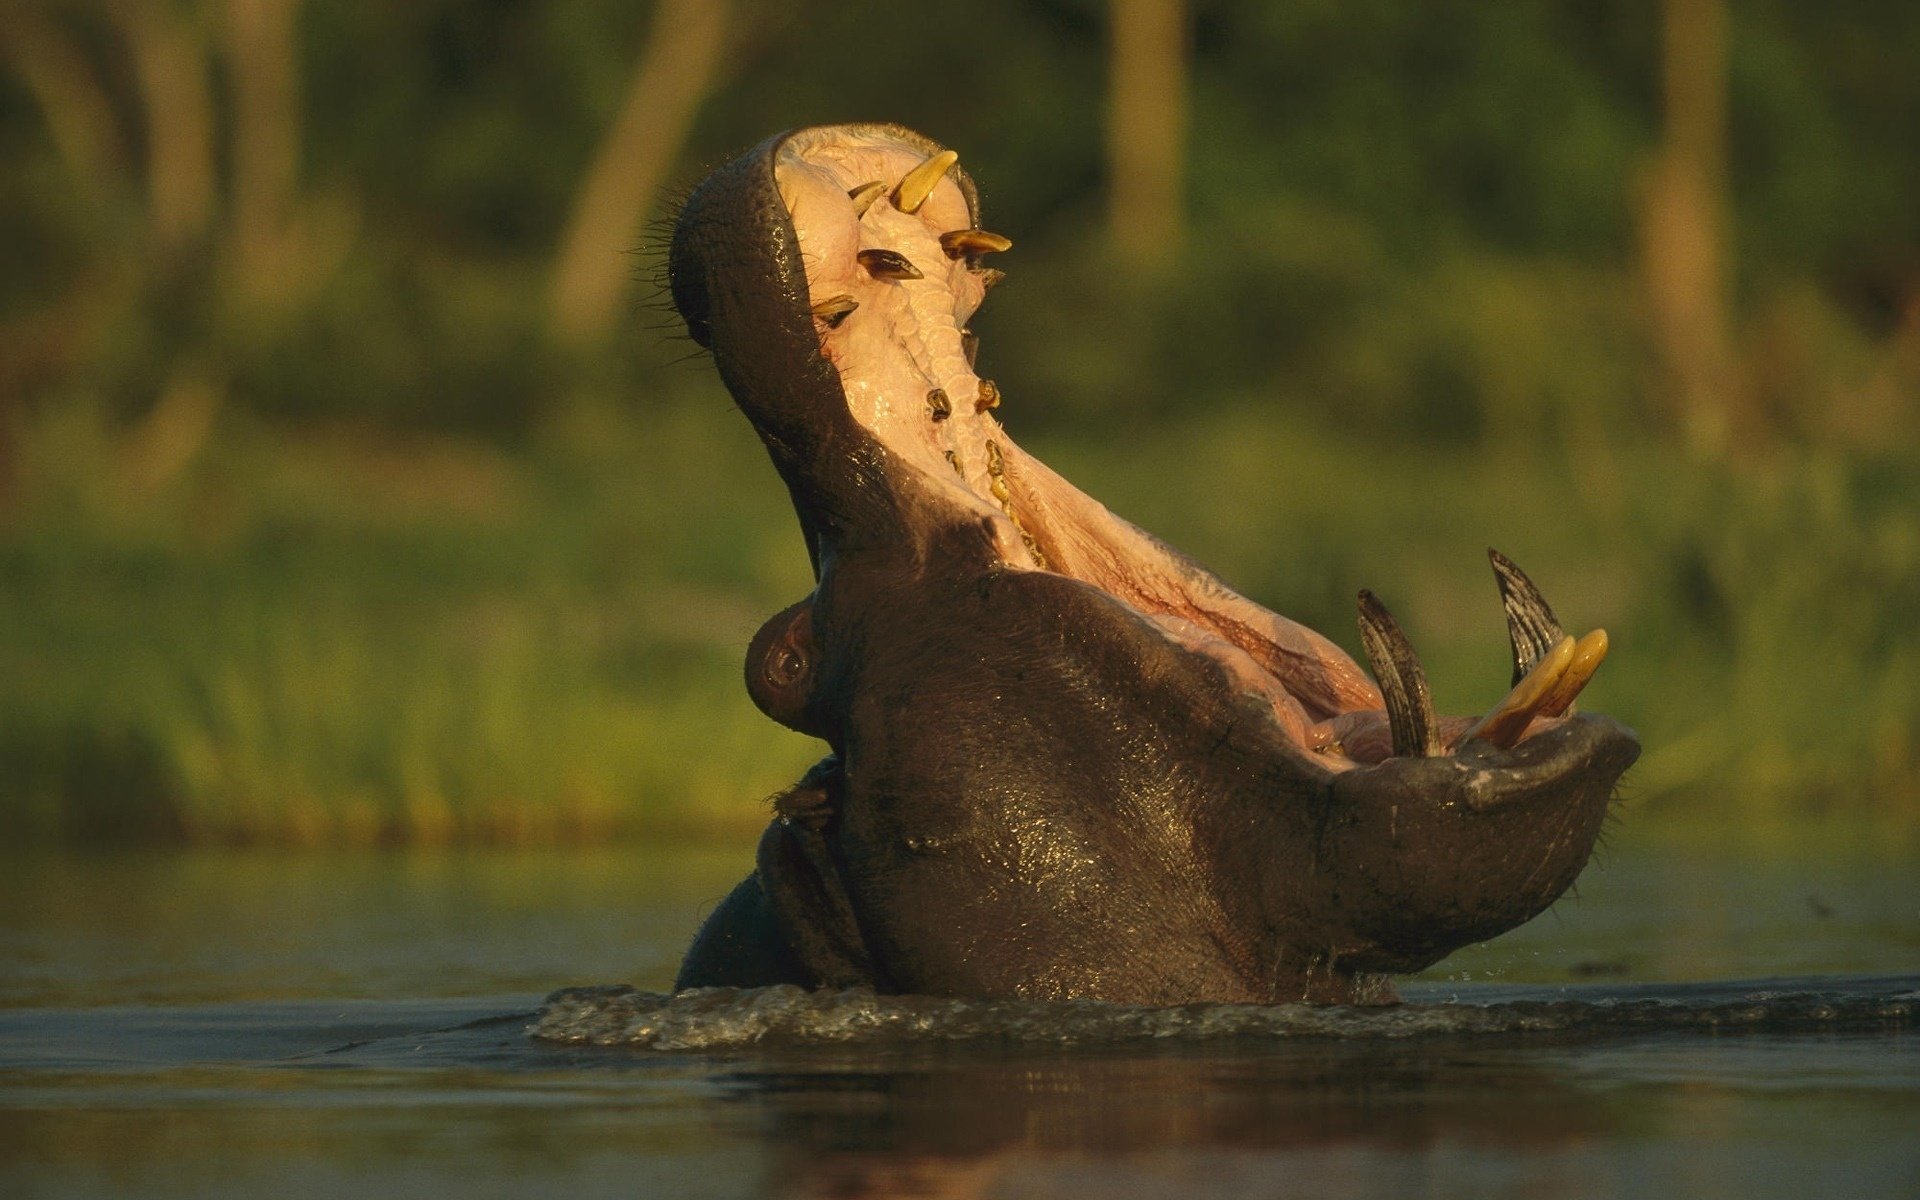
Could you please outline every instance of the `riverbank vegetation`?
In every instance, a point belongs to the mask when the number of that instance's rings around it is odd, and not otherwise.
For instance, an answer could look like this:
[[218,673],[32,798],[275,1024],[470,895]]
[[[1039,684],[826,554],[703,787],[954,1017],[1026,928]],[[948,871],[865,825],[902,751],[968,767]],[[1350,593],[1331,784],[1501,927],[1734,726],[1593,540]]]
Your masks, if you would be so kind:
[[[1504,638],[1483,549],[1496,544],[1537,577],[1571,626],[1606,625],[1616,647],[1591,700],[1640,729],[1648,751],[1628,783],[1639,812],[1787,828],[1821,813],[1911,821],[1920,810],[1920,163],[1910,139],[1920,120],[1920,17],[1872,0],[1825,8],[1693,0],[1625,5],[984,4],[944,16],[994,33],[994,54],[920,36],[942,13],[908,6],[798,20],[776,5],[429,2],[361,13],[283,0],[17,3],[0,26],[0,625],[0,834],[17,840],[338,843],[554,842],[747,829],[817,750],[754,712],[739,683],[740,654],[757,623],[810,586],[787,501],[747,427],[659,304],[657,220],[707,164],[778,127],[869,115],[904,120],[958,147],[984,187],[988,223],[1018,242],[978,330],[1013,433],[1100,499],[1210,564],[1248,594],[1353,646],[1353,594],[1364,585],[1386,597],[1426,657],[1442,709],[1472,711],[1502,691]],[[870,49],[916,44],[937,61]]]

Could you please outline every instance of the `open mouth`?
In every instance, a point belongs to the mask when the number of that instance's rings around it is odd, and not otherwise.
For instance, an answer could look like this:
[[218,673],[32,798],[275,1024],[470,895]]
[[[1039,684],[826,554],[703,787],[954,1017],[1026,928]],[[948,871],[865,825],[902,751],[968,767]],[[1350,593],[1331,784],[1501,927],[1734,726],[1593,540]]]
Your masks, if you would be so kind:
[[1534,585],[1504,556],[1492,555],[1514,650],[1514,689],[1482,717],[1436,717],[1422,667],[1405,635],[1377,598],[1361,592],[1359,622],[1372,677],[1328,638],[1233,592],[1211,573],[1107,509],[1011,441],[998,419],[1001,393],[974,370],[977,341],[966,326],[1001,275],[987,260],[1012,248],[1009,238],[978,228],[975,200],[951,150],[930,154],[885,127],[840,126],[799,131],[779,145],[773,175],[797,240],[819,352],[838,375],[850,416],[957,515],[972,516],[991,529],[995,555],[1006,569],[1053,572],[1100,590],[1127,606],[1180,647],[1218,663],[1233,686],[1256,700],[1299,748],[1334,772],[1388,759],[1448,755],[1474,741],[1508,749],[1563,720],[1607,653],[1604,631],[1568,638]]

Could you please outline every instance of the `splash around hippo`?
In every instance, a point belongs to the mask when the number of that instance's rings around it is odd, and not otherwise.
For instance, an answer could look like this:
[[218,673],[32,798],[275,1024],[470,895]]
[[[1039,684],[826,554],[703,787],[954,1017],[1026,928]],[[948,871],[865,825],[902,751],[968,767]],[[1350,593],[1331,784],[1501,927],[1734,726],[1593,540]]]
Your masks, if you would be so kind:
[[1572,705],[1607,651],[1603,632],[1569,639],[1536,588],[1509,560],[1492,556],[1513,649],[1514,691],[1483,718],[1436,717],[1416,653],[1377,597],[1361,592],[1359,622],[1372,677],[1327,638],[1239,596],[1208,571],[1112,513],[1014,444],[998,421],[999,390],[976,374],[968,322],[1000,275],[983,261],[1012,243],[982,228],[976,190],[952,151],[897,125],[802,128],[769,139],[708,176],[680,213],[668,262],[674,301],[787,483],[817,578],[814,593],[769,620],[749,647],[748,692],[771,718],[826,741],[830,754],[779,799],[752,873],[709,918],[685,958],[677,986],[803,984],[970,997],[1090,998],[1133,1003],[1390,1001],[1389,980],[1526,921],[1554,902],[1584,867],[1620,776],[1639,754],[1630,730]]

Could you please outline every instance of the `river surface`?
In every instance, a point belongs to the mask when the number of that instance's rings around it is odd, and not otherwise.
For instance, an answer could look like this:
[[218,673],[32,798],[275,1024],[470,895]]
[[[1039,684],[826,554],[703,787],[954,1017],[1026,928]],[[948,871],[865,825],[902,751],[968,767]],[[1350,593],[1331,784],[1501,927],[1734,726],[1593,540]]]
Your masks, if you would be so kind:
[[552,1196],[1045,1197],[1920,1196],[1920,853],[1881,838],[1756,850],[1700,840],[1623,838],[1583,878],[1579,894],[1521,930],[1461,953],[1403,988],[1409,1004],[1393,1012],[944,1005],[850,995],[659,996],[696,921],[744,868],[748,850],[636,850],[511,854],[155,854],[0,859],[0,1196]]

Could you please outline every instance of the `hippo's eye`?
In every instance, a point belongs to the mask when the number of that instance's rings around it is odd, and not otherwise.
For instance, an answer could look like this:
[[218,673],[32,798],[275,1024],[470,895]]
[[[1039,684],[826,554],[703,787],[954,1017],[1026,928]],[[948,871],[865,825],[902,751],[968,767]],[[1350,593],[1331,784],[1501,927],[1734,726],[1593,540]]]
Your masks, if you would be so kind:
[[805,656],[791,646],[782,646],[769,656],[766,666],[766,676],[769,684],[777,688],[787,688],[799,681],[808,669]]

